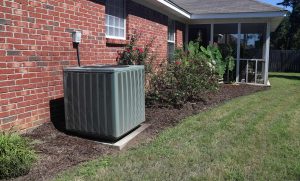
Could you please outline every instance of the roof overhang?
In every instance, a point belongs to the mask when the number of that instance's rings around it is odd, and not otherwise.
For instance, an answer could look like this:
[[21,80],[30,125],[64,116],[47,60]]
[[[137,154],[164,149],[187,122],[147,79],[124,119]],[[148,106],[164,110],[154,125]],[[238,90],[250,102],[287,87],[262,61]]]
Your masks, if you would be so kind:
[[143,5],[147,7],[155,10],[172,18],[173,19],[177,20],[186,24],[193,24],[205,22],[237,22],[235,23],[246,21],[257,22],[255,21],[264,22],[271,22],[271,31],[275,31],[278,26],[286,15],[288,11],[283,11],[261,12],[253,12],[231,13],[226,13],[196,14],[192,14],[175,4],[171,1],[167,0],[132,0],[135,2]]
[[194,24],[225,23],[268,23],[268,21],[271,25],[271,30],[272,32],[276,30],[287,13],[287,11],[279,11],[277,12],[269,12],[249,13],[228,13],[210,14],[192,15],[189,21],[187,22],[190,24]]
[[285,11],[280,11],[276,12],[258,12],[240,13],[225,13],[207,14],[195,14],[191,15],[191,20],[209,19],[231,19],[248,18],[268,18],[283,17],[287,14],[286,13]]
[[159,12],[174,19],[184,23],[191,18],[191,14],[178,6],[170,1],[166,0],[131,0],[133,1],[140,4],[145,6],[149,8]]

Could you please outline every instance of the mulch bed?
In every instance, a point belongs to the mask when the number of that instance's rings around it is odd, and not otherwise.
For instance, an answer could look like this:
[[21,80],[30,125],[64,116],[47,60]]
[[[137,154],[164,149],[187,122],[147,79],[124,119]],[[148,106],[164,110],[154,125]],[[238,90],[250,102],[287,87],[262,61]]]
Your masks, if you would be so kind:
[[[59,173],[71,167],[87,161],[95,159],[105,155],[121,153],[120,151],[104,146],[93,141],[66,134],[66,133],[59,131],[50,123],[39,127],[31,132],[26,134],[25,136],[31,139],[33,139],[34,147],[39,156],[39,160],[35,165],[28,175],[14,179],[17,180],[48,180],[54,177]],[[169,108],[146,108],[146,122],[152,125],[135,139],[135,140],[131,142],[128,148],[136,147],[141,143],[146,143],[152,140],[158,133],[167,128],[177,125],[182,119],[195,114],[231,99],[267,89],[266,87],[253,86],[247,85],[226,85],[221,85],[221,86],[218,92],[207,94],[203,101],[195,103],[186,103],[181,109]]]

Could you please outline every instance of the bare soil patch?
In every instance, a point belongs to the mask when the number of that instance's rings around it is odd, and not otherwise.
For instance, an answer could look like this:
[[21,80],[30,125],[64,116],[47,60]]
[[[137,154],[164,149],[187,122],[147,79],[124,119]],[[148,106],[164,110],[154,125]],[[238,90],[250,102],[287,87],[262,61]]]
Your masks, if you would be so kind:
[[[56,176],[60,172],[84,162],[91,160],[110,154],[117,154],[121,152],[105,146],[104,146],[92,140],[82,138],[59,131],[54,127],[52,123],[48,123],[41,126],[24,136],[25,136],[33,140],[34,147],[39,156],[39,161],[34,166],[28,175],[14,179],[17,180],[48,180]],[[245,85],[229,85],[223,84],[218,91],[214,93],[209,93],[203,96],[203,100],[195,103],[186,103],[181,109],[169,108],[146,108],[146,122],[152,125],[141,134],[129,145],[127,149],[138,146],[140,144],[145,144],[153,139],[160,132],[165,129],[176,125],[183,119],[187,117],[198,113],[202,111],[213,107],[231,99],[267,89],[269,88],[264,87]]]

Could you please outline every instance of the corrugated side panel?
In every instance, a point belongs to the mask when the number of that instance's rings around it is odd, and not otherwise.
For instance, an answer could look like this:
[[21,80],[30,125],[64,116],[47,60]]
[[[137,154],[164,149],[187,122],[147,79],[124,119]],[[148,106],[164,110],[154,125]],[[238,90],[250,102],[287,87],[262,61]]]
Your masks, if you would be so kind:
[[130,70],[132,71],[118,73],[117,96],[116,104],[118,105],[117,116],[119,122],[118,127],[116,131],[118,135],[122,135],[133,129],[143,122],[145,121],[145,105],[144,82],[144,70],[142,69]]

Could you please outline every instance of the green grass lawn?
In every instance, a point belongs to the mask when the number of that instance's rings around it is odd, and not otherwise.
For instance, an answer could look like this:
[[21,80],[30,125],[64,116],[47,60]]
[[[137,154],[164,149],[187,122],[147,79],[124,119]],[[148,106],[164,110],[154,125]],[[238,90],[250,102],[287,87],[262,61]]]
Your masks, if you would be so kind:
[[61,174],[57,179],[62,180],[300,180],[300,74],[293,74],[273,73],[270,77],[272,86],[270,90],[235,99],[208,111],[187,119],[176,127],[166,130],[152,142],[134,149],[87,163]]

